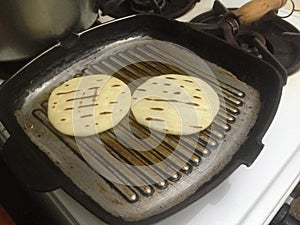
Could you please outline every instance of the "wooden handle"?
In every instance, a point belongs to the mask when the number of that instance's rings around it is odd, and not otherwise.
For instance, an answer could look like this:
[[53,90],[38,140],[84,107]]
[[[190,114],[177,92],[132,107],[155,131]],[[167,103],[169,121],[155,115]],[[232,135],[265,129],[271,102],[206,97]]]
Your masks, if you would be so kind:
[[266,14],[269,12],[274,11],[280,8],[286,4],[287,0],[252,0],[244,5],[240,8],[231,12],[237,17],[240,24],[248,24],[256,21],[260,19]]

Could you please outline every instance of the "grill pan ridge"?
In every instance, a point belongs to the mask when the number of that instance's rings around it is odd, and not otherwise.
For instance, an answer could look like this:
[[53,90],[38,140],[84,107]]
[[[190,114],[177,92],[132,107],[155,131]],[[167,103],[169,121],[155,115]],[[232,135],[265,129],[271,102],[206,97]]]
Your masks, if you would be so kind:
[[[148,16],[137,16],[91,30],[80,37],[75,45],[57,48],[33,62],[37,66],[25,68],[13,78],[21,81],[20,76],[26,75],[27,91],[14,95],[21,97],[21,101],[6,102],[16,117],[4,115],[8,121],[18,127],[21,125],[25,132],[19,130],[20,135],[34,143],[39,151],[42,150],[61,171],[56,171],[62,184],[52,185],[53,187],[61,187],[90,210],[109,223],[116,224],[124,223],[133,224],[151,223],[171,214],[200,197],[220,182],[241,163],[251,164],[262,148],[260,141],[271,121],[278,105],[282,87],[281,76],[269,65],[235,49],[218,40],[211,40],[211,36],[190,30],[177,22],[173,22],[154,16],[150,18],[160,23],[147,24]],[[83,160],[73,138],[58,134],[49,123],[47,116],[47,97],[53,87],[75,74],[79,76],[96,73],[104,73],[111,74],[123,80],[127,78],[138,79],[140,73],[145,74],[150,71],[152,76],[167,73],[199,74],[196,67],[176,56],[176,52],[188,49],[214,63],[206,62],[217,78],[219,90],[208,75],[202,77],[215,88],[222,100],[221,110],[210,128],[199,134],[198,140],[193,137],[184,138],[185,145],[172,161],[158,166],[154,163],[167,157],[176,142],[176,137],[170,137],[157,149],[144,154],[130,151],[115,141],[114,133],[109,131],[99,135],[109,148],[109,152],[118,159],[130,163],[137,162],[153,166],[151,173],[145,174],[141,171],[118,171],[104,157],[103,162],[120,179],[156,179],[160,181],[152,185],[138,186],[129,186],[113,183],[95,173]],[[195,38],[203,40],[203,45],[209,45],[213,49],[221,46],[231,52],[236,59],[247,59],[257,65],[257,69],[239,69],[247,64],[242,62],[235,65],[219,53],[202,55],[202,47],[191,45]],[[173,36],[159,35],[163,20],[170,28],[181,27],[187,31],[188,40],[171,40]],[[113,30],[113,25],[117,31],[122,25],[134,29],[132,33],[123,32],[119,40],[104,36],[93,41],[93,48],[87,43],[109,27]],[[86,147],[95,146],[93,138],[84,138],[80,140]],[[142,128],[129,118],[140,135],[147,135],[147,130]],[[197,150],[190,155],[188,145],[197,142]],[[263,88],[277,90],[276,94],[263,90],[262,86],[268,82],[272,87]],[[55,55],[63,56],[50,65],[45,63]],[[158,39],[175,44],[166,47],[160,46]],[[59,149],[67,149],[68,153],[59,157]],[[117,126],[126,134],[127,128],[122,123]],[[227,71],[217,66],[224,67],[237,76],[238,80]],[[2,92],[10,86],[14,82],[8,81]],[[169,179],[162,179],[161,173],[168,174]],[[260,71],[261,77],[253,75],[254,71]],[[274,100],[273,104],[267,103],[270,98]],[[31,68],[36,71],[32,74],[28,73]],[[131,24],[131,20],[135,20],[135,27]],[[7,101],[1,98],[1,105]],[[111,44],[107,51],[102,50]],[[210,169],[210,174],[203,174]],[[137,59],[143,61],[136,64]],[[126,157],[127,153],[133,157]],[[45,164],[52,164],[46,160]],[[30,129],[33,124],[35,129]],[[86,171],[91,175],[87,176]]]

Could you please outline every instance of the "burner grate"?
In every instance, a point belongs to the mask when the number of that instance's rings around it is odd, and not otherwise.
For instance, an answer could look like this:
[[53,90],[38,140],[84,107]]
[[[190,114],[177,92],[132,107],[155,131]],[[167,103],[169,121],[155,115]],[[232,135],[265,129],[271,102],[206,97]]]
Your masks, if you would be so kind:
[[[283,67],[287,70],[288,74],[292,74],[300,69],[300,32],[292,25],[278,16],[274,13],[269,13],[257,22],[247,25],[240,26],[238,33],[233,36],[238,45],[244,50],[262,59],[264,54],[260,49],[255,46],[257,41],[272,55],[278,60]],[[232,9],[228,9],[218,1],[215,1],[214,6],[212,10],[199,15],[192,19],[191,22],[205,24],[216,24],[223,20],[225,15]]]
[[108,15],[114,18],[119,18],[135,14],[144,13],[152,13],[161,15],[165,16],[169,18],[176,18],[182,16],[192,8],[196,2],[198,2],[201,0],[111,0],[109,1],[99,1],[100,8],[103,16]]
[[162,11],[166,5],[166,0],[132,0],[130,4],[130,8],[135,12],[137,13],[154,12],[160,14],[162,13]]

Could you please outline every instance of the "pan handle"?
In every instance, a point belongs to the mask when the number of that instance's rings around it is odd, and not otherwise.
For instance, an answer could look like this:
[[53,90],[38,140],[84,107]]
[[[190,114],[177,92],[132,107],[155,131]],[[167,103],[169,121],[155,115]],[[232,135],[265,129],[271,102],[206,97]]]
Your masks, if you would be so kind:
[[232,13],[236,16],[239,23],[242,24],[248,24],[256,21],[260,19],[265,15],[270,12],[275,11],[282,7],[286,4],[287,0],[252,0],[244,5],[238,9],[232,11],[231,13]]
[[60,173],[56,173],[57,168],[49,166],[46,160],[41,160],[41,156],[46,158],[47,157],[40,153],[42,152],[34,151],[36,149],[30,149],[23,145],[18,144],[17,139],[10,137],[3,146],[3,150],[2,154],[4,162],[20,182],[26,187],[34,191],[38,191],[45,192],[54,190],[60,187],[61,181]]

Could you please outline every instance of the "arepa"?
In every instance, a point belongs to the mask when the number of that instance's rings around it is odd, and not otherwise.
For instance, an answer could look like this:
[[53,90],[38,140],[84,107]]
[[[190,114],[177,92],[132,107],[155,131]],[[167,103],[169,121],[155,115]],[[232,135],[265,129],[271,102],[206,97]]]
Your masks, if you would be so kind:
[[148,79],[148,80],[138,87],[133,94],[132,101],[131,110],[137,122],[151,129],[168,134],[181,135],[187,135],[201,131],[207,128],[212,122],[219,110],[220,101],[217,94],[211,86],[202,80],[198,78],[190,76],[175,74],[167,74]]
[[60,132],[67,135],[78,136],[87,136],[99,133],[110,129],[119,123],[129,111],[131,102],[131,94],[130,90],[126,84],[117,78],[107,75],[103,75],[89,75],[69,80],[53,90],[48,101],[48,118],[52,125]]

